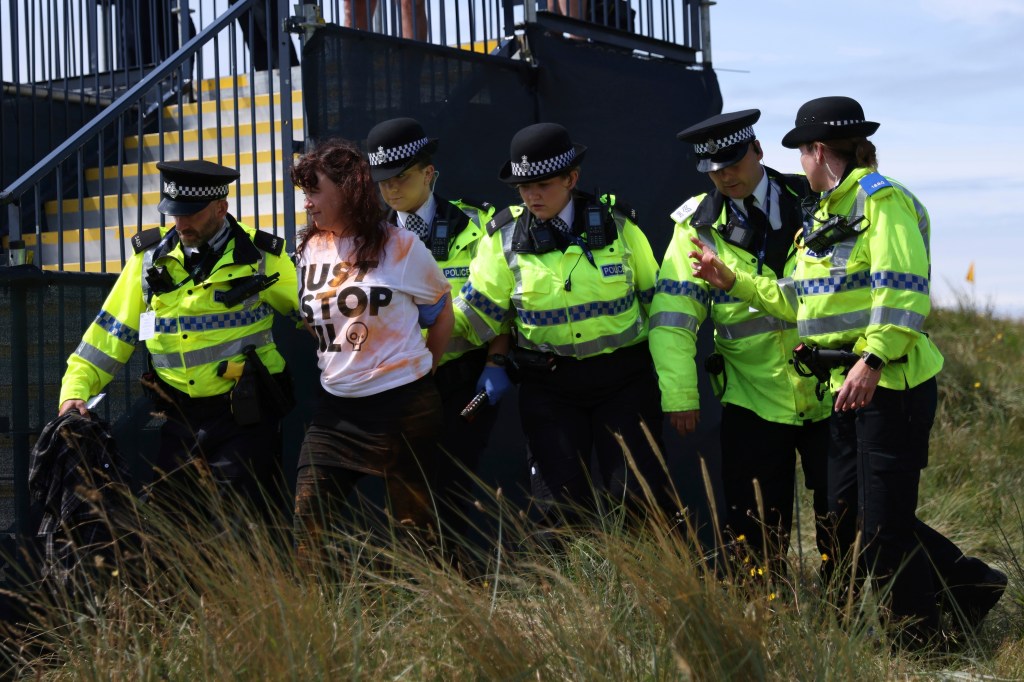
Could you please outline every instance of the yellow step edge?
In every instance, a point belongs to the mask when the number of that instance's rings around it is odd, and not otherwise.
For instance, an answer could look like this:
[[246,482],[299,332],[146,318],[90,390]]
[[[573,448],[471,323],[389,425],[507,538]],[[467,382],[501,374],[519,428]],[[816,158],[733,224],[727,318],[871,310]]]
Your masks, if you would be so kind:
[[[253,152],[244,152],[239,156],[235,154],[224,154],[220,163],[229,167],[239,168],[253,163]],[[284,157],[283,150],[278,149],[273,156],[270,151],[260,151],[256,153],[255,163],[282,162]],[[127,163],[122,166],[124,177],[135,177],[138,173],[138,163]],[[144,162],[142,166],[142,175],[158,175],[159,171],[156,166],[156,162]],[[104,179],[116,180],[118,176],[118,166],[109,166],[104,168]],[[90,181],[99,179],[100,168],[94,167],[86,169],[85,178]],[[210,155],[209,160],[217,162],[215,155]]]
[[490,54],[499,47],[500,44],[498,40],[492,39],[484,41],[478,41],[470,43],[465,43],[457,45],[456,48],[482,54]]
[[[184,142],[197,142],[201,133],[197,128],[184,131],[167,131],[162,134],[158,133],[151,133],[143,136],[143,146],[164,146],[178,144],[180,135]],[[239,139],[253,135],[253,127],[251,123],[246,123],[240,126],[207,127],[202,130],[202,140],[232,139],[236,136],[234,132],[237,128]],[[257,122],[256,127],[256,135],[280,132],[282,126],[280,120],[276,120],[272,129],[269,122]],[[139,147],[138,136],[132,136],[125,139],[124,144],[125,149],[135,149]],[[292,130],[299,131],[305,130],[301,119],[295,119]]]
[[204,92],[214,91],[232,87],[236,82],[239,87],[245,87],[249,86],[248,73],[224,76],[220,78],[204,79],[200,81],[200,90]]
[[[231,203],[239,194],[244,197],[274,193],[282,193],[284,189],[283,178],[272,184],[269,180],[260,182],[255,186],[251,183],[245,183],[241,185],[241,189],[233,188],[228,198],[230,212]],[[121,197],[121,206],[125,208],[136,208],[140,205],[137,199],[138,194],[125,194],[123,195],[104,195],[104,210],[116,210],[119,196]],[[150,206],[158,204],[160,200],[160,191],[150,191],[142,194],[141,206]],[[100,209],[100,197],[85,197],[81,200],[82,210],[87,211],[96,211]],[[65,214],[79,211],[79,198],[62,200],[61,206]],[[46,205],[46,215],[57,215],[57,201],[48,201]],[[296,192],[301,191],[296,188]]]
[[[208,113],[215,115],[219,104],[222,111],[234,111],[230,98],[219,98],[204,101],[201,106],[204,115]],[[180,110],[184,115],[195,115],[201,107],[198,103],[189,103],[181,105]],[[252,108],[252,97],[238,97],[237,101],[239,110]],[[177,105],[164,106],[164,118],[170,118],[176,116],[179,109]],[[257,107],[269,105],[270,94],[262,94],[255,97]],[[302,102],[302,91],[293,91],[292,96],[293,104]],[[274,104],[280,104],[281,97],[280,93],[274,93]]]
[[[51,232],[41,233],[43,245],[56,245],[61,243],[58,238],[62,233],[64,235],[63,244],[79,244],[79,234],[83,234],[83,243],[99,242],[101,230],[116,231],[120,228],[116,226],[107,226],[103,228],[89,228],[77,231]],[[244,217],[238,221],[251,227],[256,224],[265,225],[273,223],[275,216],[271,214],[262,214],[257,218],[252,216]],[[37,235],[33,233],[21,236],[27,247],[35,246]],[[297,225],[306,226],[306,215],[305,211],[295,213],[295,218]],[[159,227],[159,224],[153,223],[142,225],[142,230]],[[108,235],[108,241],[116,245],[116,235]],[[130,234],[126,231],[125,237],[134,236],[134,232]],[[3,240],[6,244],[6,236]],[[276,217],[279,221],[281,216]]]

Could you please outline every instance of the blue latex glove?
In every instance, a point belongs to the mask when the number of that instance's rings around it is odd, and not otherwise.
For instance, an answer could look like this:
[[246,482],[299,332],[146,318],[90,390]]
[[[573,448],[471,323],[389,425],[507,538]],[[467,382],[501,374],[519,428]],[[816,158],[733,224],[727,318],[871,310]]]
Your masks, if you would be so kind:
[[476,387],[476,392],[486,391],[490,405],[497,405],[506,392],[511,388],[512,384],[504,368],[493,366],[485,366],[477,382]]

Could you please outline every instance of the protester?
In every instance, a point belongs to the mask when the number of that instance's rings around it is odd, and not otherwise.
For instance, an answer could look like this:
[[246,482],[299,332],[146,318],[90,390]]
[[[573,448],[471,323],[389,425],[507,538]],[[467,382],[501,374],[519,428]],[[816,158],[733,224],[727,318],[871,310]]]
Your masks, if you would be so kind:
[[317,338],[321,385],[299,455],[295,508],[299,558],[306,562],[318,556],[330,524],[340,521],[349,492],[363,475],[383,477],[392,518],[429,543],[436,524],[430,497],[430,481],[437,471],[442,418],[440,397],[431,375],[444,352],[454,322],[449,287],[431,255],[414,233],[384,222],[369,165],[352,143],[336,139],[319,143],[292,167],[293,181],[305,192],[309,226],[300,234],[297,250],[300,308],[307,325]]

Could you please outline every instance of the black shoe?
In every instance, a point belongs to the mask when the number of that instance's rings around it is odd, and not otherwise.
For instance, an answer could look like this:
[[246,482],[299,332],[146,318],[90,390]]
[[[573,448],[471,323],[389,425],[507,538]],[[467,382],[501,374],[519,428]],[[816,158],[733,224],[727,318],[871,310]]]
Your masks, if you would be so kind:
[[974,632],[1001,597],[1007,586],[1008,580],[1006,575],[997,569],[989,567],[981,579],[972,584],[953,587],[949,590],[954,601],[958,612],[954,617],[954,621],[958,620],[965,632]]

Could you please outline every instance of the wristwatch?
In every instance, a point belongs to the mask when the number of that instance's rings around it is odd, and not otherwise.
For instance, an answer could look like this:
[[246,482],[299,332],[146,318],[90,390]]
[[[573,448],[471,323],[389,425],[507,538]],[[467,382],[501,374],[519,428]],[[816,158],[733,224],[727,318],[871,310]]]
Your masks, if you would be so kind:
[[885,363],[882,358],[868,351],[864,351],[861,356],[866,366],[873,371],[879,371],[883,369],[885,365]]
[[502,354],[491,354],[487,356],[487,361],[492,364],[500,367],[504,367],[507,362],[507,356]]

